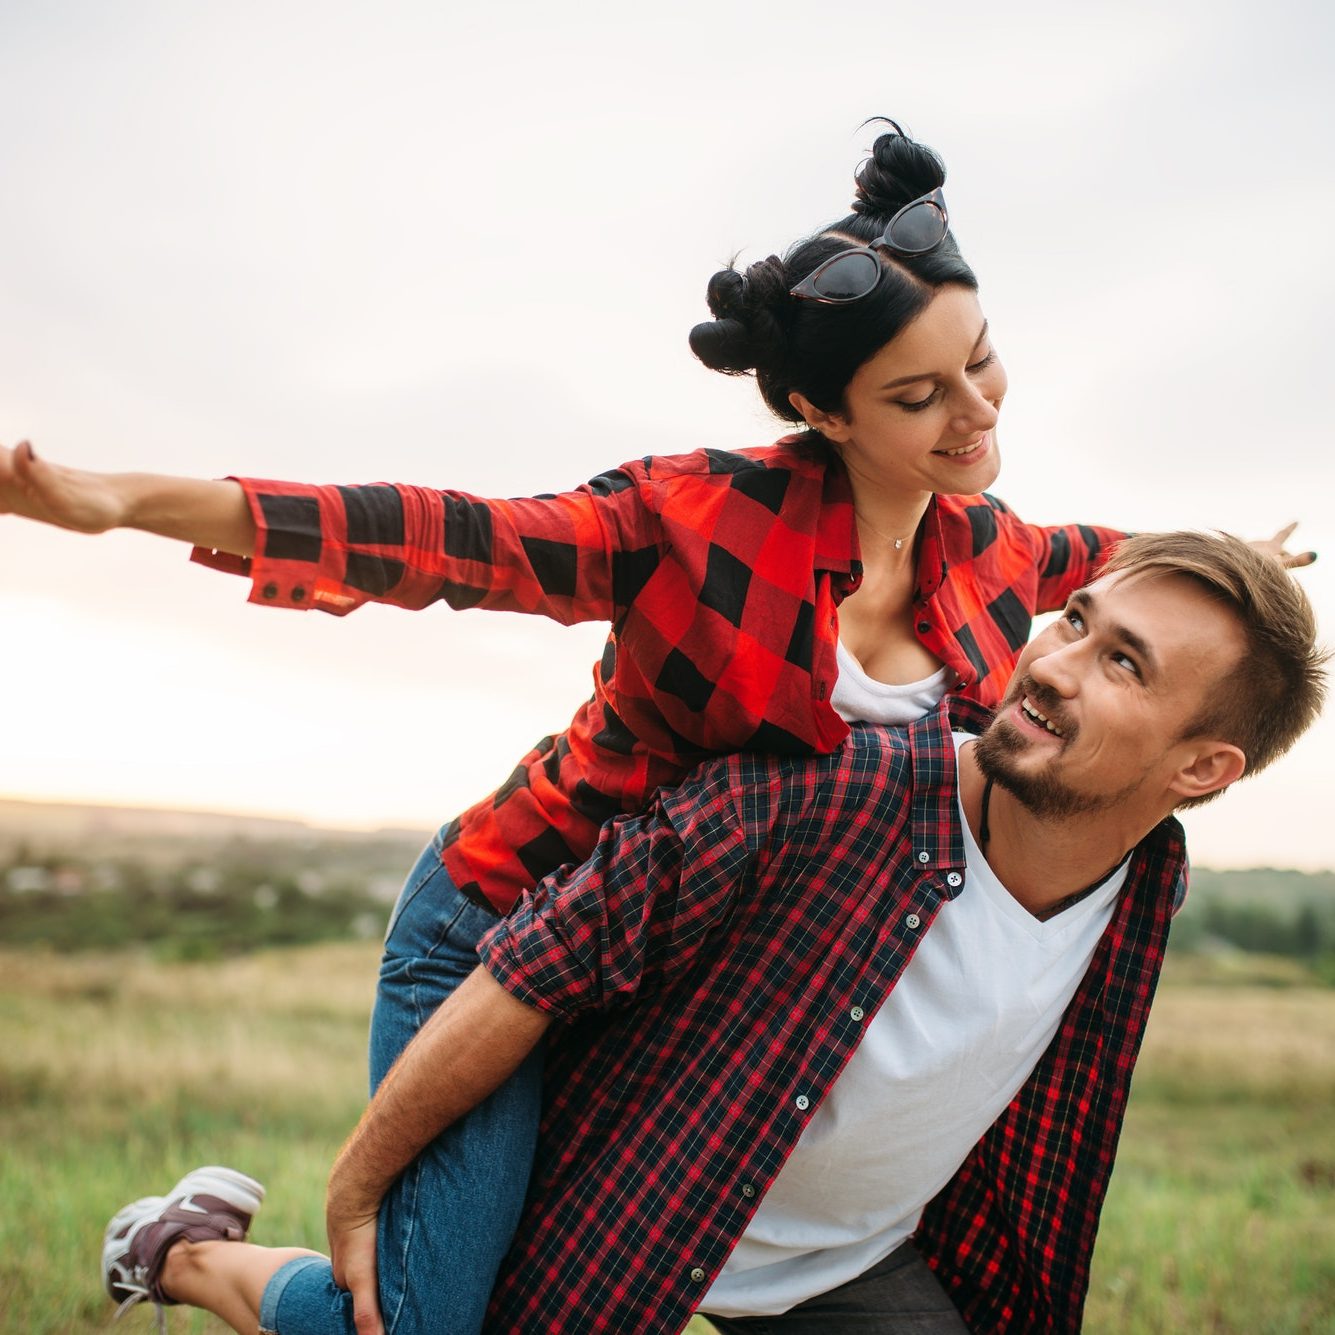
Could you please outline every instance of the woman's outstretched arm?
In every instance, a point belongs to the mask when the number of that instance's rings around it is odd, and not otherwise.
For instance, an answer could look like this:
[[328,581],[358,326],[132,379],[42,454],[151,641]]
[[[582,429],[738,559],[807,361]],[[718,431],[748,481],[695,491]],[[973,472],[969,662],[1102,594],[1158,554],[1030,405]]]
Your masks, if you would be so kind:
[[[11,513],[92,534],[116,527],[136,528],[189,542],[193,561],[249,580],[250,601],[273,607],[346,614],[371,601],[417,610],[442,601],[454,608],[479,607],[544,615],[563,623],[614,619],[659,564],[661,522],[645,499],[656,483],[643,460],[634,461],[564,493],[497,500],[458,491],[389,483],[322,485],[253,478],[208,481],[139,474],[110,474],[56,466],[34,457],[26,442],[12,451],[0,446],[0,515]],[[687,483],[708,473],[703,456],[685,470]]]
[[255,547],[256,527],[240,485],[234,482],[193,479],[138,473],[103,473],[60,466],[38,458],[25,441],[12,450],[0,445],[0,513],[10,513],[81,533],[94,534],[117,528],[135,529],[241,557],[250,557]]

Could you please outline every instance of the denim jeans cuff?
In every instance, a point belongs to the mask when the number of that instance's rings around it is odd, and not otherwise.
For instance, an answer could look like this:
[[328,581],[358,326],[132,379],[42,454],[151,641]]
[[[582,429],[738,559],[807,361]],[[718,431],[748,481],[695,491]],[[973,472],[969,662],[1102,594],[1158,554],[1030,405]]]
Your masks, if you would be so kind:
[[327,1258],[315,1256],[300,1256],[288,1261],[276,1271],[267,1284],[262,1294],[258,1324],[261,1335],[279,1335],[278,1312],[281,1301],[289,1283],[305,1270],[313,1266],[328,1266]]

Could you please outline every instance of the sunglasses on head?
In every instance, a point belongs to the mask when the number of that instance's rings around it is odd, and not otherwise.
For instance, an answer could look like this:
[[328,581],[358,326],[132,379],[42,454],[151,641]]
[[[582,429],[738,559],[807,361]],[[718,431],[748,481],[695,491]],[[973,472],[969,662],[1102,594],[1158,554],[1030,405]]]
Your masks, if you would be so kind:
[[941,244],[948,232],[949,218],[942,192],[939,188],[903,206],[891,217],[881,236],[868,245],[853,247],[830,257],[790,291],[790,297],[830,304],[841,304],[858,300],[872,293],[880,279],[883,268],[875,252],[885,250],[894,255],[910,257],[928,253]]

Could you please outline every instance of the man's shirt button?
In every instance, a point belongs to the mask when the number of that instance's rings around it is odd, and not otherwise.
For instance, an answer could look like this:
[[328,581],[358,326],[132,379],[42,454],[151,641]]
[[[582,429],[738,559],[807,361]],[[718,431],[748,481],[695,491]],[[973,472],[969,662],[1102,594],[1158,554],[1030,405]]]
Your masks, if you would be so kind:
[[291,597],[293,601],[301,601],[305,599],[306,592],[303,586],[297,586],[292,589]]
[[810,1105],[810,1100],[804,1093],[796,1097],[795,1101],[796,1107],[800,1110],[804,1111],[808,1109]]
[[920,916],[914,913],[910,913],[905,919],[905,923],[908,928],[915,931],[921,924]]
[[749,1183],[744,1183],[741,1188],[741,1194],[748,1199],[754,1198],[756,1191],[755,1187]]
[[706,1276],[705,1269],[699,1267],[695,1267],[689,1272],[689,1276],[692,1282],[697,1283],[702,1283]]
[[962,876],[958,873],[953,871],[947,874],[946,880],[948,885],[953,888],[959,887],[962,883]]
[[856,1005],[851,1008],[849,1013],[851,1018],[855,1021],[861,1021],[864,1017],[865,1012],[862,1007]]
[[278,593],[278,588],[276,584],[271,582],[266,584],[262,590],[262,596],[266,599],[272,599],[276,597]]
[[930,859],[930,855],[927,850],[922,850],[917,855],[918,863],[926,864]]

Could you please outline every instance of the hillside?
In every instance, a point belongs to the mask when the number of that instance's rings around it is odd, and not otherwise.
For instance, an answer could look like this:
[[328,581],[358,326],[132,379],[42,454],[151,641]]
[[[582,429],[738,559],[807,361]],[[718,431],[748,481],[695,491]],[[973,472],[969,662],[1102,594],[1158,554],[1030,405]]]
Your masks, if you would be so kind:
[[[427,831],[327,829],[295,820],[249,815],[0,800],[0,942],[45,944],[64,950],[149,945],[166,954],[220,955],[263,945],[375,935],[425,839]],[[1316,960],[1335,956],[1335,870],[1313,873],[1281,868],[1221,869],[1193,866],[1187,905],[1173,928],[1178,952],[1237,948]]]

